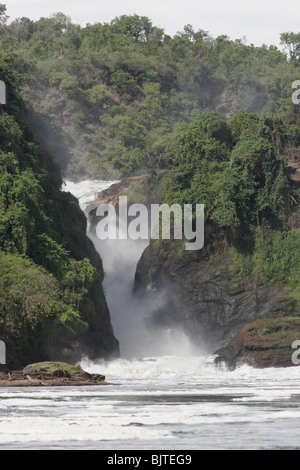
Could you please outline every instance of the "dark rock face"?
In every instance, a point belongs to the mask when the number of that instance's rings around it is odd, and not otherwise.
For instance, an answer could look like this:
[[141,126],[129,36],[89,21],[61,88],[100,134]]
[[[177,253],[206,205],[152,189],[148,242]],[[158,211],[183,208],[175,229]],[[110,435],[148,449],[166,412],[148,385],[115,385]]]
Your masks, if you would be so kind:
[[247,325],[242,329],[238,333],[230,342],[226,347],[222,348],[215,353],[217,356],[215,360],[216,363],[225,363],[231,370],[241,363],[248,364],[257,368],[276,367],[291,367],[297,365],[293,363],[292,356],[295,351],[292,347],[294,342],[300,340],[300,318],[287,317],[285,318],[271,318],[258,320]]
[[196,344],[206,346],[209,353],[225,345],[247,324],[261,318],[287,316],[296,309],[295,302],[288,298],[280,286],[270,287],[256,284],[251,279],[238,277],[232,271],[232,265],[229,258],[224,255],[210,257],[203,252],[189,252],[182,250],[179,242],[165,242],[159,246],[152,243],[144,253],[138,265],[136,275],[136,283],[137,289],[146,288],[150,289],[165,290],[167,301],[163,311],[157,313],[157,317],[171,324],[180,324]]

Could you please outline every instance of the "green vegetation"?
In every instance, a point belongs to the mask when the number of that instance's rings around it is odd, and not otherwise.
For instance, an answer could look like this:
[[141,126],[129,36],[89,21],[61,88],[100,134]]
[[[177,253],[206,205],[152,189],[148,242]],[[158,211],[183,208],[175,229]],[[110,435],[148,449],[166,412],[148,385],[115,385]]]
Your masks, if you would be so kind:
[[[0,337],[7,342],[17,358],[33,356],[27,345],[45,344],[44,355],[54,347],[49,338],[57,337],[60,349],[67,347],[65,339],[83,333],[95,323],[96,311],[100,309],[104,319],[105,301],[101,288],[102,265],[85,236],[85,219],[72,195],[60,193],[62,177],[76,180],[84,178],[102,179],[149,173],[150,179],[144,183],[136,182],[129,197],[137,202],[150,201],[150,192],[162,194],[162,201],[171,204],[205,204],[206,222],[211,235],[216,233],[214,250],[225,250],[241,276],[249,277],[266,284],[282,284],[300,303],[300,239],[297,222],[299,218],[299,178],[294,175],[289,162],[299,161],[300,121],[299,109],[291,100],[293,82],[300,79],[299,33],[282,33],[280,38],[286,54],[272,45],[257,47],[223,36],[213,38],[204,30],[195,31],[190,24],[172,38],[153,25],[150,19],[136,15],[115,17],[110,23],[78,26],[62,13],[35,21],[23,17],[7,24],[5,5],[0,6],[0,77],[8,86],[8,105],[0,110],[0,292]],[[175,259],[184,253],[158,241],[154,242],[162,257]],[[17,339],[25,338],[21,345]]]
[[[206,207],[206,216],[219,227],[225,229],[234,237],[239,235],[244,226],[253,227],[264,225],[272,227],[283,227],[287,215],[297,204],[297,192],[292,183],[286,157],[283,153],[285,145],[289,145],[286,127],[284,135],[284,123],[272,120],[255,114],[250,114],[240,111],[227,123],[214,113],[204,113],[193,121],[173,133],[165,142],[165,146],[160,145],[160,153],[164,154],[170,168],[164,198],[167,203],[203,203]],[[276,128],[280,126],[280,134]]]
[[95,325],[101,323],[108,312],[101,287],[102,269],[101,261],[86,236],[86,220],[84,214],[80,211],[77,200],[70,195],[60,191],[61,176],[51,157],[36,144],[25,122],[22,102],[16,92],[14,85],[18,80],[9,66],[9,56],[0,53],[0,75],[7,85],[8,97],[8,105],[2,107],[0,118],[0,279],[0,338],[6,343],[10,365],[21,365],[29,361],[51,357],[71,357],[73,344],[88,334],[91,321]]
[[85,177],[99,178],[120,176],[152,171],[155,164],[159,165],[159,155],[153,155],[152,148],[156,142],[205,111],[212,110],[227,120],[241,109],[247,112],[268,114],[294,112],[291,105],[291,89],[293,81],[299,79],[299,34],[284,33],[280,36],[287,55],[272,45],[257,47],[245,44],[239,39],[231,40],[226,36],[213,37],[204,30],[195,31],[191,25],[186,25],[181,32],[171,37],[155,26],[149,18],[136,15],[117,17],[109,23],[97,23],[79,27],[61,12],[36,21],[22,17],[6,25],[4,15],[0,38],[2,50],[9,54],[9,66],[15,70],[18,84],[26,105],[27,117],[38,141],[60,161],[64,175],[73,179]]
[[282,284],[299,300],[300,296],[300,235],[298,230],[290,230],[290,221],[299,216],[300,191],[298,182],[293,179],[292,170],[289,166],[288,153],[294,145],[290,137],[290,126],[277,116],[272,119],[254,114],[241,111],[226,123],[215,113],[204,113],[193,121],[173,133],[171,137],[157,144],[169,167],[167,174],[163,201],[169,204],[178,203],[205,204],[206,222],[215,233],[223,233],[232,261],[239,271],[241,276],[250,276],[265,284]]
[[298,230],[287,232],[262,233],[257,237],[254,255],[254,265],[255,273],[260,280],[267,284],[281,284],[286,287],[295,298],[300,302],[300,232]]

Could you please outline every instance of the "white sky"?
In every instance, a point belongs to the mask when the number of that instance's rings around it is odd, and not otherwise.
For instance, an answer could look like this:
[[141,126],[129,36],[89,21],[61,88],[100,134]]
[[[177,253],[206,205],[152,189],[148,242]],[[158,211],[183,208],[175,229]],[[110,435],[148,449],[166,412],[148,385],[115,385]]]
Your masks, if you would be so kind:
[[62,12],[71,17],[73,22],[83,26],[87,23],[104,22],[109,22],[114,18],[123,14],[136,14],[149,17],[155,26],[163,28],[167,34],[173,35],[182,30],[185,24],[192,24],[195,30],[200,29],[207,31],[214,37],[226,33],[232,40],[246,37],[247,43],[259,46],[264,43],[268,45],[279,45],[280,33],[289,31],[300,32],[300,5],[299,0],[253,0],[245,2],[245,0],[127,0],[39,0],[0,0],[0,3],[6,4],[10,20],[24,16],[36,20],[43,16],[49,16],[54,13]]

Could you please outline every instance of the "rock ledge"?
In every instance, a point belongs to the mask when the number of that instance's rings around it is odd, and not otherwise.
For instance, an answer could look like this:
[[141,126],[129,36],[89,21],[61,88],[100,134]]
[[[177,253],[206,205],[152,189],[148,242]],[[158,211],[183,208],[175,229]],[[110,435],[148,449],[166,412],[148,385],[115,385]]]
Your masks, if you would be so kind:
[[295,366],[292,361],[293,350],[292,345],[294,341],[300,340],[300,317],[286,317],[284,318],[273,318],[261,319],[254,322],[250,323],[240,330],[236,336],[231,340],[227,346],[216,351],[216,356],[215,363],[225,363],[231,370],[241,364],[247,364],[256,368],[283,367],[290,367]]
[[21,371],[0,371],[0,387],[22,387],[53,386],[79,386],[102,385],[106,384],[104,375],[86,373],[79,365],[74,366],[61,362],[42,362],[40,363],[32,364],[27,366]]

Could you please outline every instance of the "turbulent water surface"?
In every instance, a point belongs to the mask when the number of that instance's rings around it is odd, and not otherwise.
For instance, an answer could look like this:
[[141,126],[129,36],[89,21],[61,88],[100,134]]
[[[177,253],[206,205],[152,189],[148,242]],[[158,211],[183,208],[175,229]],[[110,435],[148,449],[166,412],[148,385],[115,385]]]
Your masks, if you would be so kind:
[[97,364],[82,361],[86,370],[105,373],[112,385],[80,388],[31,389],[1,389],[0,394],[0,449],[67,449],[152,450],[251,449],[300,449],[300,397],[298,368],[257,370],[244,366],[233,372],[218,370],[199,357],[162,356],[129,361],[121,359],[108,364]]
[[[99,243],[92,231],[88,233],[102,257],[106,275],[104,285],[116,335],[120,341],[122,358],[111,362],[92,362],[83,357],[82,366],[86,371],[104,374],[110,385],[89,387],[37,388],[0,389],[0,449],[45,449],[166,450],[239,449],[300,449],[300,407],[299,368],[258,370],[244,365],[233,371],[215,367],[211,358],[201,347],[201,338],[197,348],[191,344],[183,332],[177,329],[156,327],[149,321],[152,311],[164,303],[163,295],[157,296],[155,292],[143,299],[137,299],[132,296],[132,289],[136,264],[147,244],[146,240],[139,243]],[[110,187],[111,182],[92,181],[76,184],[67,182],[65,189],[71,191],[79,200],[82,208],[86,211],[94,193]]]

